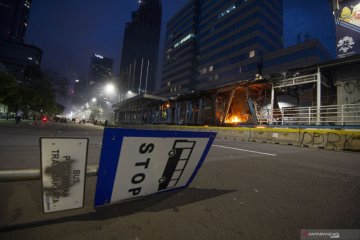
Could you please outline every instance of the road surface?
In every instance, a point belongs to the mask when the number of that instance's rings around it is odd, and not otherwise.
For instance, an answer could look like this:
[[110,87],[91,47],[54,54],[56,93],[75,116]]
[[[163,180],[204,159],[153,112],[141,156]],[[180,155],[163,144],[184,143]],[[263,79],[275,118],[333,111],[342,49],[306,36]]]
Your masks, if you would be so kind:
[[[203,166],[189,188],[175,193],[167,193],[138,200],[94,209],[93,206],[96,177],[87,177],[85,207],[81,209],[47,214],[42,213],[40,181],[14,182],[0,183],[0,239],[138,239],[287,239],[291,240],[300,239],[300,229],[360,229],[360,153],[330,151],[272,144],[216,139]],[[40,164],[39,155],[39,136],[86,137],[90,138],[89,151],[89,164],[97,164],[100,154],[103,127],[86,126],[75,124],[40,124],[36,125],[25,122],[18,126],[0,121],[0,169],[38,168]]]

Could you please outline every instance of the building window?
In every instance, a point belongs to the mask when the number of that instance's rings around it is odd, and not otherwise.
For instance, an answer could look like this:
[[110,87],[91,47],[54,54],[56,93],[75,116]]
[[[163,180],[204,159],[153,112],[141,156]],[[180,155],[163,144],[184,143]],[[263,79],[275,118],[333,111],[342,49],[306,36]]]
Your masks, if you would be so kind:
[[213,66],[209,66],[209,72],[213,71]]
[[167,86],[171,86],[171,82],[167,82]]
[[228,14],[236,9],[236,7],[237,6],[234,5],[230,6],[230,7],[226,9],[218,15],[218,19],[220,19],[227,15]]
[[207,68],[206,67],[200,70],[201,75],[202,74],[206,74],[207,72]]
[[255,50],[251,50],[249,53],[249,58],[251,58],[255,57]]
[[176,48],[188,40],[192,38],[195,38],[195,34],[192,33],[187,35],[186,36],[176,43],[174,44],[174,48]]
[[219,74],[215,74],[214,79],[217,80],[219,79]]

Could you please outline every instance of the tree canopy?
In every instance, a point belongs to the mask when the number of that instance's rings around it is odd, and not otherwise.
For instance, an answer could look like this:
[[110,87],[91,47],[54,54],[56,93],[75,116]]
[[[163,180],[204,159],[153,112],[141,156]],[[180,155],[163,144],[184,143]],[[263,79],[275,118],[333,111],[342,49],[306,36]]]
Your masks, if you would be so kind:
[[54,81],[53,77],[42,72],[39,67],[30,66],[26,69],[24,73],[25,82],[21,83],[17,83],[16,79],[10,75],[4,72],[0,72],[0,102],[8,106],[9,111],[15,111],[20,108],[44,113],[48,115],[52,115],[61,114],[64,109],[65,108],[56,102],[56,91],[54,87]]

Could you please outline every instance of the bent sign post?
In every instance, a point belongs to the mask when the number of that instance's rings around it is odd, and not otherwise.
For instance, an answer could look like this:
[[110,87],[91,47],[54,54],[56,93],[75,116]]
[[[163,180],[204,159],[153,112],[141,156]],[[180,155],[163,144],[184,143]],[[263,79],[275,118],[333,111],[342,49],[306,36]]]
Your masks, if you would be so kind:
[[95,206],[99,206],[117,202],[141,197],[161,192],[173,190],[186,187],[190,184],[204,161],[214,139],[217,133],[209,132],[158,131],[148,130],[118,129],[106,128],[104,132],[103,144],[98,174],[95,199]]
[[41,171],[43,202],[43,209],[44,213],[80,208],[84,206],[85,182],[87,155],[88,143],[88,139],[53,138],[40,138],[41,156]]

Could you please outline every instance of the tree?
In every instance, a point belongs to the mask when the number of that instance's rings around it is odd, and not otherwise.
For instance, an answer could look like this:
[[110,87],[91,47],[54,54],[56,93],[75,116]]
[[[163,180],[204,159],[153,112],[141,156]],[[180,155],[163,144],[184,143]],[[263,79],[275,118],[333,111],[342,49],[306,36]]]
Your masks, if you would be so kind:
[[0,102],[8,106],[8,113],[16,111],[21,108],[25,111],[30,110],[44,113],[50,115],[60,114],[64,111],[64,107],[56,102],[56,91],[53,83],[57,81],[55,75],[44,74],[38,66],[29,66],[24,73],[24,77],[25,81],[19,85],[14,77],[4,72],[0,72]]
[[25,72],[26,79],[31,80],[26,84],[21,87],[20,91],[23,96],[23,104],[26,104],[31,109],[39,112],[43,112],[49,115],[61,114],[64,109],[64,107],[60,105],[56,102],[56,91],[54,85],[58,79],[56,74],[47,73],[43,73],[38,67],[29,67]]
[[22,96],[20,93],[17,83],[16,79],[12,76],[4,72],[0,72],[0,103],[2,103],[8,106],[8,116],[10,111],[16,111],[22,100]]

